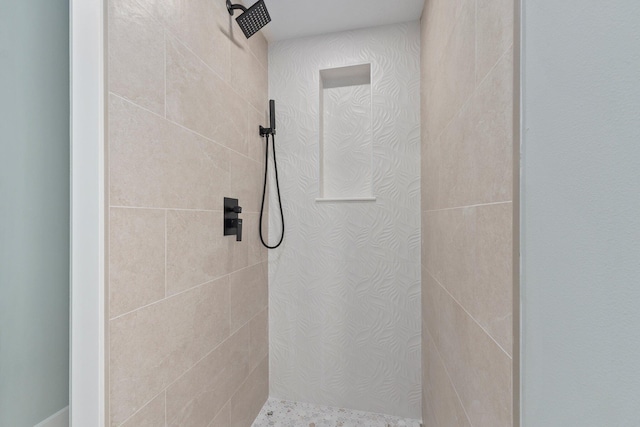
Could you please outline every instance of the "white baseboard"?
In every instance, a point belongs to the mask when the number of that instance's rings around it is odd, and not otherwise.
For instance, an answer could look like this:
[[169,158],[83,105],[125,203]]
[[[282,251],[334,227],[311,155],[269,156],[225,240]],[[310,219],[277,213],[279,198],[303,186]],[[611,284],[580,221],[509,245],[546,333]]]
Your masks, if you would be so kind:
[[69,427],[69,407],[67,406],[61,410],[39,423],[33,427]]

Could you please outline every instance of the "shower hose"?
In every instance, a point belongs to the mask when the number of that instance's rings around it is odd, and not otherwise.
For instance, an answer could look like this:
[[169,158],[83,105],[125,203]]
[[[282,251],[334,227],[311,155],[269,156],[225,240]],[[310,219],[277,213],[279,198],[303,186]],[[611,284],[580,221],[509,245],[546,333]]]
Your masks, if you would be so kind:
[[275,136],[271,134],[272,140],[273,156],[276,186],[278,198],[282,227],[282,234],[277,244],[273,246],[269,246],[265,241],[263,235],[263,217],[267,183],[269,148],[269,134],[266,134],[265,164],[265,168],[263,190],[259,224],[259,232],[261,241],[264,246],[269,249],[274,249],[279,247],[282,243],[284,238],[285,228],[284,217],[279,184],[276,156],[275,145]]

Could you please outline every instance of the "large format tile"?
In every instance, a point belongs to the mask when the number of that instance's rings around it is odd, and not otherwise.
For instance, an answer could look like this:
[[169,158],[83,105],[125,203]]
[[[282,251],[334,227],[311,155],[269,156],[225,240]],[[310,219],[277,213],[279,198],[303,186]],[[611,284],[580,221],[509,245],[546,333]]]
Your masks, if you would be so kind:
[[[475,6],[476,0],[430,0],[425,3],[421,22],[422,26],[422,34],[421,36],[422,44],[426,49],[421,49],[426,61],[423,62],[424,70],[431,70],[442,58],[446,53],[450,53],[446,49],[447,43],[455,29],[455,23],[462,19],[467,19],[461,14],[471,11]],[[427,80],[423,80],[425,88],[430,89],[435,85],[433,79]]]
[[262,33],[257,33],[246,41],[249,47],[254,55],[265,69],[268,69],[268,43],[265,37]]
[[223,236],[223,212],[193,211],[167,211],[167,294],[171,295],[220,277],[227,274],[231,271],[231,252],[235,243],[235,236]]
[[165,18],[169,23],[170,27],[176,36],[196,55],[224,80],[229,81],[231,74],[229,57],[230,53],[230,27],[231,23],[224,1],[198,0],[180,0],[175,3],[179,3],[178,13]]
[[461,7],[458,18],[453,26],[451,35],[447,41],[445,47],[446,54],[429,66],[433,81],[432,87],[427,89],[427,109],[425,113],[428,121],[427,137],[431,139],[436,138],[448,124],[473,93],[475,86],[475,3],[466,2]]
[[231,331],[238,329],[266,308],[268,302],[267,267],[266,263],[260,263],[242,270],[235,272],[230,275],[230,289]]
[[435,413],[431,406],[431,404],[423,395],[422,419],[422,423],[420,427],[440,427],[435,417]]
[[423,266],[422,271],[422,291],[421,293],[423,312],[422,324],[427,330],[430,335],[438,346],[441,327],[439,323],[440,319],[439,312],[439,300],[440,292],[439,285],[427,270]]
[[[267,248],[263,246],[260,240],[259,229],[259,221],[260,217],[259,213],[243,213],[244,222],[243,225],[244,227],[243,232],[244,234],[243,239],[247,239],[248,249],[248,265],[251,266],[255,264],[267,261],[268,257],[268,252]],[[268,239],[268,219],[266,211],[263,218],[264,226],[263,233],[265,240]]]
[[229,156],[230,182],[230,193],[231,197],[237,198],[244,212],[259,212],[262,195],[264,174],[263,165],[245,156],[231,152]]
[[[266,146],[266,139],[259,134],[259,126],[269,127],[269,121],[268,106],[266,105],[258,109],[252,108],[248,109],[247,136],[247,146],[246,153],[239,151],[243,154],[246,154],[252,159],[264,166]],[[278,107],[276,104],[276,111]],[[276,119],[277,117],[277,110],[276,112]]]
[[119,427],[157,427],[165,425],[165,392],[162,392],[155,398],[141,409],[124,423]]
[[461,299],[470,312],[477,313],[474,317],[509,356],[512,356],[513,336],[513,247],[512,234],[513,204],[508,203],[477,208],[477,212],[475,242],[477,258],[476,281],[477,286],[470,292],[464,294]]
[[112,318],[164,298],[165,294],[165,212],[161,210],[133,209],[125,209],[111,208],[109,222],[109,314]]
[[190,368],[226,338],[229,334],[229,288],[228,277],[212,282],[130,313],[110,321],[110,341],[109,345],[110,365],[110,408],[112,425],[119,425]]
[[[435,158],[431,161],[427,160],[429,166],[433,165],[438,174],[437,181],[437,200],[429,209],[447,208],[512,200],[513,169],[512,150],[513,108],[512,89],[513,63],[511,54],[507,54],[478,88],[470,101],[451,122],[435,143]],[[434,173],[427,172],[430,176]]]
[[210,423],[208,427],[230,427],[231,422],[230,419],[231,414],[230,413],[230,401],[225,406],[219,413],[214,420]]
[[513,42],[514,34],[514,0],[484,0],[477,2],[477,61],[476,70],[477,82],[482,81],[488,73],[495,65],[498,61],[507,51]]
[[263,358],[267,356],[269,348],[268,329],[268,309],[266,308],[259,313],[249,322],[250,338],[250,358],[249,362],[250,368],[255,368]]
[[422,20],[421,52],[422,164],[422,235],[423,403],[423,421],[427,427],[474,426],[500,427],[512,425],[512,287],[512,227],[513,55],[510,49],[513,39],[513,3],[506,0],[430,0],[425,2]]
[[511,374],[512,360],[444,290],[440,287],[434,287],[439,307],[439,316],[438,325],[440,332],[437,345],[443,361],[470,421],[474,427],[512,427],[512,379]]
[[240,218],[244,218],[243,222],[242,241],[238,242],[235,235],[225,236],[230,249],[229,259],[230,271],[236,271],[245,268],[250,265],[249,262],[249,256],[250,236],[248,235],[249,229],[247,222],[246,215],[241,214]]
[[250,343],[250,334],[248,325],[236,332],[174,383],[167,389],[167,411],[168,425],[177,427],[192,426],[207,427],[223,408],[226,403],[245,380],[251,370],[249,363]]
[[266,108],[268,87],[267,71],[265,67],[255,55],[241,32],[234,33],[235,40],[232,40],[231,47],[231,55],[230,59],[233,72],[233,78],[230,83],[238,93],[242,95],[254,108],[260,110]]
[[426,248],[427,268],[433,276],[510,355],[512,344],[512,214],[512,203],[499,204],[438,211],[427,213],[426,238],[430,240]]
[[201,60],[223,80],[228,81],[231,74],[229,59],[231,26],[235,24],[230,18],[224,1],[192,0],[134,0],[150,11],[153,17],[163,24],[172,37],[176,37],[195,55]]
[[165,111],[164,46],[164,31],[161,24],[154,19],[149,13],[136,2],[129,0],[110,0],[108,8],[108,86],[110,91],[128,99],[137,104],[158,114],[163,115]]
[[268,397],[269,389],[268,383],[269,375],[268,357],[265,357],[259,364],[250,374],[231,399],[231,427],[250,427],[260,411]]
[[442,275],[444,256],[438,249],[437,242],[442,240],[443,231],[441,226],[442,216],[436,215],[432,212],[422,212],[422,248],[422,269],[426,269],[435,277],[439,277]]
[[477,171],[473,181],[469,183],[474,190],[473,199],[469,202],[474,203],[499,202],[512,200],[514,166],[513,161],[513,51],[509,49],[484,80],[477,90],[472,101],[473,116],[472,139],[477,142],[474,146],[473,156],[476,160]]
[[433,416],[437,421],[437,425],[449,427],[471,427],[460,401],[434,343],[427,332],[423,334],[423,339],[422,343],[425,354],[424,377],[426,393],[424,398],[429,401],[429,406],[433,412]]
[[248,104],[223,80],[183,45],[177,40],[171,37],[167,37],[167,85],[166,90],[167,118],[236,151],[243,152],[246,141]]
[[111,206],[123,206],[221,210],[224,196],[228,190],[228,158],[226,149],[210,141],[169,122],[122,99],[112,95],[110,99],[109,114],[109,138],[110,202]]

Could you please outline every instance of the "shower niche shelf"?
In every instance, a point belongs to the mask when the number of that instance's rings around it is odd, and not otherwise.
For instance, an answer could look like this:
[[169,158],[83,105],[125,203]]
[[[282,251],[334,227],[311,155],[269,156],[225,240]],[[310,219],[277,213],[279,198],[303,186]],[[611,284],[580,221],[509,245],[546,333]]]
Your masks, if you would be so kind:
[[376,200],[373,194],[373,183],[372,158],[373,154],[372,127],[372,105],[371,64],[368,63],[320,70],[320,86],[319,127],[320,131],[319,146],[320,197],[315,201],[320,202],[370,202]]

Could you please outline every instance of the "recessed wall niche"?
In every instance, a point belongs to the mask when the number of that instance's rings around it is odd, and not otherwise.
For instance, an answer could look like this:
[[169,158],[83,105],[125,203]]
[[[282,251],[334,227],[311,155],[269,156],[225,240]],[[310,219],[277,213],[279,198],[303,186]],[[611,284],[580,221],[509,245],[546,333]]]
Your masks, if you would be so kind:
[[317,201],[373,201],[372,176],[372,112],[371,63],[320,70],[320,157],[320,197]]

